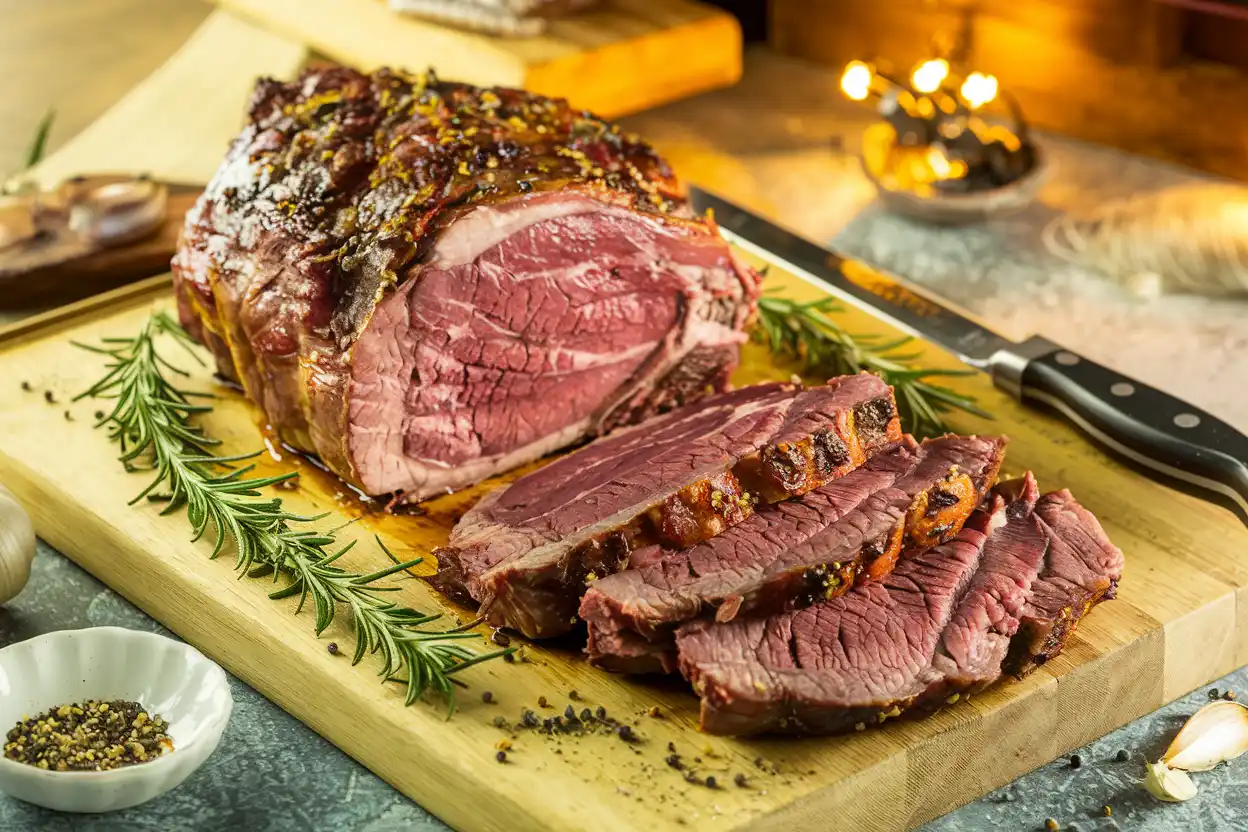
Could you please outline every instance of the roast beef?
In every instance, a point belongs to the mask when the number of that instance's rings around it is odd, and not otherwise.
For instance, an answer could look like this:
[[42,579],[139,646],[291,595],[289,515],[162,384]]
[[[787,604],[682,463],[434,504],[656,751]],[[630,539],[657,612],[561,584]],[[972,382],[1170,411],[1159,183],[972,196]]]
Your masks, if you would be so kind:
[[[988,685],[1000,677],[1012,636],[1021,638],[1020,621],[1030,609],[1029,599],[1055,548],[1078,550],[1100,540],[1086,528],[1087,514],[1066,503],[1068,525],[1055,526],[1042,517],[1031,477],[1001,486],[953,540],[913,557],[906,557],[884,581],[860,584],[846,595],[803,610],[724,624],[705,619],[684,625],[676,632],[680,668],[702,697],[702,725],[707,732],[740,735],[764,732],[831,733],[863,728],[903,714],[930,712]],[[1051,495],[1042,501],[1066,501],[1062,495]],[[1090,553],[1080,552],[1080,561],[1088,562]]]
[[911,439],[875,456],[862,468],[797,500],[766,507],[723,534],[691,548],[637,558],[646,564],[595,581],[585,593],[579,611],[589,628],[588,654],[596,665],[627,672],[669,672],[675,669],[673,630],[678,623],[706,614],[723,623],[742,615],[765,615],[842,595],[860,579],[879,579],[891,572],[902,549],[918,553],[955,535],[994,482],[1004,454],[1004,439],[949,436],[916,446]]
[[1067,489],[1044,496],[1037,506],[1036,515],[1050,542],[1039,578],[1033,589],[1023,614],[1019,633],[1012,643],[1006,666],[1007,671],[1019,676],[1024,676],[1061,651],[1069,635],[1085,614],[1101,600],[1113,598],[1124,567],[1123,553],[1109,541],[1097,519],[1077,502]]
[[347,68],[318,68],[291,83],[261,80],[251,101],[247,124],[187,219],[173,268],[182,325],[214,353],[220,373],[241,383],[283,442],[319,456],[332,471],[369,494],[396,493],[414,501],[471,483],[725,386],[757,294],[758,275],[737,261],[710,221],[692,216],[666,164],[640,139],[562,101],[509,89],[484,89],[386,69],[366,75]]
[[901,436],[891,389],[876,377],[863,373],[805,389],[789,384],[759,385],[711,397],[599,440],[485,496],[454,528],[448,546],[438,551],[439,571],[435,583],[444,591],[476,600],[491,623],[512,627],[531,637],[557,635],[571,628],[585,584],[622,569],[635,551],[657,544],[679,548],[701,542],[750,517],[757,502],[800,494],[845,474]]

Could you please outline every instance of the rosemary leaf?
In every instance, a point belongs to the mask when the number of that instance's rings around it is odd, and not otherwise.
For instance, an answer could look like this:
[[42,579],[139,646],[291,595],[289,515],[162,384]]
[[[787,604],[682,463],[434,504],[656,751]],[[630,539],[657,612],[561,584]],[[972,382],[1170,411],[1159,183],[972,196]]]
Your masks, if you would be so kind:
[[356,642],[353,665],[370,653],[379,657],[379,677],[407,683],[406,704],[410,705],[428,690],[446,699],[449,714],[454,712],[453,674],[466,667],[511,653],[514,648],[481,653],[463,643],[480,637],[475,633],[430,628],[441,617],[398,606],[383,596],[397,587],[378,582],[421,561],[399,561],[377,538],[377,542],[393,565],[365,574],[346,570],[334,564],[355,543],[338,544],[333,532],[303,527],[321,520],[327,515],[305,516],[286,511],[280,498],[264,498],[260,490],[290,478],[291,474],[247,478],[255,466],[240,465],[258,454],[218,456],[211,450],[219,443],[190,420],[211,408],[191,401],[204,395],[178,388],[169,377],[188,375],[158,354],[155,341],[162,335],[173,339],[203,364],[192,348],[193,341],[168,314],[152,314],[136,337],[104,339],[101,345],[77,345],[109,359],[104,376],[75,400],[88,396],[116,402],[101,423],[121,449],[120,461],[130,470],[149,469],[154,477],[130,504],[159,495],[168,502],[161,514],[185,511],[195,542],[211,533],[214,545],[209,557],[215,558],[231,543],[235,551],[235,568],[243,575],[285,577],[288,583],[268,594],[273,600],[298,596],[298,610],[311,601],[318,636],[333,623],[340,609],[348,610]]
[[56,113],[54,109],[49,109],[40,122],[37,128],[36,134],[28,151],[25,165],[25,169],[32,168],[41,161],[45,153],[47,142]]
[[853,335],[842,328],[830,315],[841,311],[835,299],[829,297],[807,302],[799,302],[772,294],[760,298],[755,339],[767,345],[774,355],[799,362],[804,373],[831,377],[865,371],[875,373],[893,387],[904,430],[921,437],[940,435],[948,431],[943,415],[956,409],[985,418],[993,418],[977,406],[974,399],[933,381],[940,378],[970,375],[975,371],[910,367],[908,363],[921,356],[918,350],[903,350],[913,342],[909,337],[885,339],[872,335]]

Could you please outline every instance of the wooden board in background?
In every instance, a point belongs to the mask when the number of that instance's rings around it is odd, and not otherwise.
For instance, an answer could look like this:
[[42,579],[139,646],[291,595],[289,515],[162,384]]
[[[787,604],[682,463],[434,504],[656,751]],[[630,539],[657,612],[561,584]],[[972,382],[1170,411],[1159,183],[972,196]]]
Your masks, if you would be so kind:
[[[207,544],[191,544],[182,517],[159,517],[154,505],[125,505],[146,480],[122,472],[112,447],[90,426],[97,402],[66,403],[101,373],[101,363],[69,344],[134,333],[151,310],[172,306],[167,280],[156,279],[10,329],[0,339],[0,479],[28,506],[41,537],[451,825],[467,830],[850,829],[867,831],[903,829],[927,821],[1248,661],[1248,627],[1240,627],[1248,601],[1248,533],[1230,513],[1154,484],[1116,465],[1063,426],[1004,398],[982,376],[960,380],[998,420],[956,419],[957,430],[1011,434],[1007,472],[1033,468],[1045,488],[1069,486],[1128,555],[1119,599],[1091,612],[1063,655],[1023,682],[1005,683],[930,718],[837,738],[743,741],[703,736],[696,729],[696,699],[678,684],[647,684],[594,671],[575,648],[526,647],[529,663],[483,665],[465,673],[460,712],[449,722],[436,702],[403,708],[401,688],[380,684],[370,663],[356,668],[325,650],[328,640],[352,643],[342,625],[314,639],[311,612],[293,615],[293,603],[269,601],[266,582],[236,579],[227,557],[209,561]],[[643,742],[635,747],[608,735],[569,741],[521,733],[503,766],[494,761],[498,714],[513,719],[544,695],[561,710],[575,688],[579,707],[604,705],[615,716],[635,718]],[[369,538],[379,532],[400,556],[426,555],[445,540],[453,518],[495,482],[429,503],[422,517],[365,516],[345,532],[363,542],[347,556],[347,566],[367,571],[388,563]],[[264,461],[263,471],[301,470],[301,487],[281,495],[298,511],[330,511],[327,527],[359,514],[339,484],[294,458]],[[206,425],[230,453],[262,446],[253,409],[237,395],[223,391]],[[663,763],[669,742],[726,786],[715,790],[689,784]],[[398,599],[421,608],[454,611],[422,581],[399,578]],[[749,346],[737,382],[788,376],[757,346]],[[774,270],[768,283],[796,297],[814,298],[818,290]],[[195,368],[186,385],[205,390],[213,387],[207,368]],[[845,313],[854,331],[881,330],[863,313]],[[927,347],[922,362],[951,365],[949,356]],[[779,774],[763,773],[752,762],[759,757],[779,764]],[[736,772],[750,777],[748,789],[730,785]],[[483,689],[492,690],[499,705],[481,703]],[[643,715],[657,703],[664,718]]]
[[741,76],[742,42],[739,24],[732,15],[696,0],[603,0],[599,7],[552,22],[545,35],[527,38],[492,37],[393,13],[382,0],[214,0],[217,4],[293,40],[305,43],[336,61],[365,71],[387,65],[417,71],[433,65],[442,77],[476,84],[521,87],[544,95],[567,98],[576,106],[612,118],[734,83]]
[[214,174],[229,144],[240,130],[257,76],[292,77],[306,58],[306,48],[221,11],[214,11],[168,60],[83,131],[39,164],[31,174],[47,188],[65,178],[86,172],[146,172],[158,179],[203,184]]

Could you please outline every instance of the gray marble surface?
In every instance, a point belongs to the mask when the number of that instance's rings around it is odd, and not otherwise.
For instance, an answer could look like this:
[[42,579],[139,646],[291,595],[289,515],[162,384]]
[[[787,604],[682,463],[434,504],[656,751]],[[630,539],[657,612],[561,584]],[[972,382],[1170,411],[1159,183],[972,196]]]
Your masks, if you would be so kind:
[[[871,194],[832,239],[837,250],[918,283],[986,320],[999,332],[1018,341],[1037,332],[1092,359],[1194,403],[1244,430],[1248,430],[1248,395],[1241,384],[1227,384],[1230,379],[1248,380],[1248,298],[1211,298],[1181,295],[1144,298],[1089,268],[1050,255],[1041,238],[1044,230],[1059,213],[1083,217],[1106,203],[1176,188],[1194,188],[1215,183],[1195,172],[1068,139],[1047,136],[1042,139],[1055,171],[1036,203],[1014,216],[970,227],[953,229],[929,226],[887,213]],[[1219,190],[1209,190],[1209,218],[1220,210]],[[853,161],[843,177],[863,177]]]
[[[106,815],[85,816],[56,813],[0,795],[0,830],[54,832],[124,832],[143,830],[166,832],[233,830],[240,832],[281,832],[285,830],[357,830],[371,832],[446,830],[446,826],[242,682],[231,677],[235,709],[218,751],[189,779],[167,795],[136,808]],[[98,626],[116,626],[173,636],[170,632],[60,554],[40,542],[30,582],[16,600],[0,609],[0,647],[49,631]]]
[[[218,830],[272,831],[322,829],[382,832],[446,830],[446,826],[239,680],[230,679],[236,708],[219,749],[200,770],[169,794],[145,805],[111,815],[83,816],[59,814],[0,795],[0,830],[55,832],[126,832],[133,830],[214,832]],[[1083,766],[1073,771],[1065,757],[1040,768],[1007,787],[925,826],[924,832],[979,832],[983,830],[1041,830],[1047,817],[1059,820],[1063,829],[1177,832],[1184,830],[1232,830],[1248,828],[1248,764],[1241,760],[1196,777],[1201,793],[1185,804],[1167,805],[1154,800],[1138,786],[1145,757],[1156,759],[1185,719],[1208,699],[1205,688],[1080,750]],[[0,611],[0,648],[48,631],[110,625],[173,635],[60,554],[41,543],[28,588]],[[1248,695],[1247,667],[1212,685]],[[1127,763],[1113,759],[1120,747],[1131,752]],[[1113,816],[1103,816],[1106,804]]]

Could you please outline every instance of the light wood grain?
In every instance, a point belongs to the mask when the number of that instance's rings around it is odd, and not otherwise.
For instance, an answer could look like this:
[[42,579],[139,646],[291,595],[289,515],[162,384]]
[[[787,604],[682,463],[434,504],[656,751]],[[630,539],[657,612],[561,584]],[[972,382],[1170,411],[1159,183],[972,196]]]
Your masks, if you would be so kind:
[[161,67],[141,82],[107,112],[44,161],[31,173],[47,187],[66,177],[85,172],[145,172],[167,181],[207,182],[243,122],[246,105],[258,76],[291,77],[306,57],[305,48],[223,12],[215,11]]
[[384,65],[419,70],[434,66],[442,77],[478,84],[523,87],[542,94],[567,98],[575,105],[611,118],[735,82],[741,74],[741,33],[733,16],[695,0],[604,0],[601,7],[555,21],[544,35],[528,38],[496,38],[393,13],[382,0],[215,0],[218,4],[287,37],[308,44],[338,62],[368,70]]
[[[1231,513],[1161,487],[1119,467],[1054,420],[1008,401],[977,376],[959,384],[977,395],[998,420],[955,419],[957,430],[1011,434],[1007,470],[1033,469],[1046,489],[1067,486],[1098,516],[1128,557],[1119,597],[1090,614],[1063,655],[1023,682],[1006,683],[931,718],[832,739],[740,741],[702,736],[696,731],[696,700],[679,685],[646,683],[602,674],[586,666],[574,645],[526,647],[531,662],[486,665],[465,673],[460,712],[449,722],[436,702],[403,709],[399,687],[379,684],[369,663],[357,668],[325,652],[326,641],[351,642],[340,626],[315,640],[310,614],[266,599],[267,583],[236,579],[227,557],[211,562],[206,545],[190,543],[181,518],[158,516],[153,506],[124,505],[144,480],[122,472],[103,436],[89,425],[96,403],[63,404],[101,371],[97,362],[68,344],[134,332],[151,309],[171,305],[167,281],[159,279],[21,326],[0,338],[0,476],[28,507],[43,538],[450,824],[460,829],[827,829],[830,823],[860,830],[893,830],[918,825],[1154,708],[1243,661],[1242,606],[1248,579],[1242,560],[1248,535]],[[444,540],[455,515],[496,482],[427,504],[425,517],[361,515],[337,483],[290,457],[262,460],[262,472],[300,470],[301,488],[284,496],[296,510],[331,512],[327,526],[359,516],[346,534],[364,542],[348,556],[349,565],[366,570],[386,563],[369,536],[378,532],[401,556],[427,555]],[[506,766],[494,761],[494,744],[504,735],[490,724],[497,714],[513,720],[544,695],[561,710],[575,688],[579,707],[605,705],[615,716],[635,718],[644,741],[635,749],[612,736],[556,741],[525,733],[515,739]],[[232,392],[220,391],[216,409],[205,424],[231,451],[258,448],[262,440],[252,407]],[[727,785],[738,771],[750,777],[749,789],[692,787],[663,763],[668,741]],[[760,347],[750,345],[736,382],[787,377],[790,368],[773,366]],[[398,597],[418,607],[466,616],[420,581],[405,579]],[[768,282],[799,298],[816,298],[820,290],[773,270]],[[846,313],[852,330],[881,331],[867,315]],[[207,368],[192,368],[191,387],[214,389]],[[926,347],[922,361],[953,367],[950,356]],[[779,775],[762,774],[752,763],[758,756],[780,764]],[[492,690],[499,705],[481,703],[482,689]],[[662,720],[642,715],[657,703]],[[62,403],[45,403],[46,388]]]
[[0,177],[22,165],[40,119],[50,108],[57,111],[47,150],[53,151],[106,111],[113,103],[165,61],[211,11],[210,5],[191,0],[0,0]]

